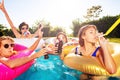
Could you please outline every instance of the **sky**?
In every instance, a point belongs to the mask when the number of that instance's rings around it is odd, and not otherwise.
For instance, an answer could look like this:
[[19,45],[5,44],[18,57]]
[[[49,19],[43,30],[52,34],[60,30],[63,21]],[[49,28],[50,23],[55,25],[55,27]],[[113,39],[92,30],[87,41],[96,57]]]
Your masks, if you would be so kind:
[[[111,16],[115,16],[119,14],[120,14],[120,9],[119,4],[120,6],[120,0],[4,0],[4,4],[7,11],[15,26],[18,27],[20,23],[24,21],[30,25],[28,26],[32,26],[37,20],[41,20],[43,19],[48,22],[50,22],[52,26],[60,26],[64,27],[69,33],[69,30],[68,30],[72,24],[72,21],[78,18],[82,21],[84,19],[83,16],[86,15],[87,9],[92,7],[93,6],[99,5],[102,6],[102,10],[103,10],[100,17],[109,15]],[[2,24],[8,26],[10,26],[9,25],[3,13],[0,10],[0,24]],[[1,3],[2,0],[0,0]]]

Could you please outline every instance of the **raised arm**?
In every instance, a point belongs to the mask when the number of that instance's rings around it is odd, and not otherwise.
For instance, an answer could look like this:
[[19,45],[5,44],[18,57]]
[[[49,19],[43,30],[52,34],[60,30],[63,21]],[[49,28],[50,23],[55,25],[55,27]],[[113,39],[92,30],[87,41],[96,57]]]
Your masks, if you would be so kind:
[[38,38],[31,47],[27,48],[30,50],[35,50],[39,43],[42,37],[43,33],[41,30],[43,27],[42,27],[38,29]]
[[0,8],[1,10],[4,14],[12,30],[14,34],[18,39],[19,37],[20,39],[21,35],[17,30],[9,16],[4,6],[4,0],[2,0],[2,2],[0,4]]
[[101,56],[100,61],[101,59],[107,71],[111,74],[115,73],[116,71],[116,66],[115,62],[112,57],[110,51],[108,49],[108,45],[109,45],[107,40],[103,37],[101,37],[100,36],[99,41],[102,51],[103,52],[99,55]]
[[40,24],[38,27],[38,28],[35,32],[35,33],[31,35],[31,38],[35,37],[39,37],[39,30],[43,28],[44,27]]

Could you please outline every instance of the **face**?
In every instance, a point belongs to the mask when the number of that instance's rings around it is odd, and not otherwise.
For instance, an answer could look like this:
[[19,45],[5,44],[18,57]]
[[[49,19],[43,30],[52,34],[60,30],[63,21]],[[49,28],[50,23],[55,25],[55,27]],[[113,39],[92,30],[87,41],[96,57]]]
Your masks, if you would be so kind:
[[96,37],[97,31],[92,27],[88,28],[85,32],[85,36],[84,34],[83,37],[84,41],[92,43],[95,43],[96,41]]
[[59,41],[60,40],[61,40],[66,43],[66,41],[67,41],[65,36],[61,34],[58,36]]
[[21,31],[22,35],[23,34],[28,31],[28,27],[26,26],[22,26]]
[[13,42],[10,40],[3,40],[0,48],[0,55],[4,57],[9,57],[13,55],[13,52],[14,42]]

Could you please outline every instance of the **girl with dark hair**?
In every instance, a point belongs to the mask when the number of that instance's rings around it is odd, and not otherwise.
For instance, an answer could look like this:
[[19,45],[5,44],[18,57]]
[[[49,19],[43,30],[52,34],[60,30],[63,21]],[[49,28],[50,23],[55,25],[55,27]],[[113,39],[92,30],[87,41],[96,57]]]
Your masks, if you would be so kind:
[[1,10],[4,14],[13,32],[16,38],[33,38],[37,36],[38,36],[38,32],[39,28],[38,29],[34,34],[31,34],[29,31],[29,25],[27,23],[23,22],[19,25],[20,34],[19,32],[14,25],[7,12],[4,6],[4,0],[2,0],[2,2],[0,4],[0,8]]

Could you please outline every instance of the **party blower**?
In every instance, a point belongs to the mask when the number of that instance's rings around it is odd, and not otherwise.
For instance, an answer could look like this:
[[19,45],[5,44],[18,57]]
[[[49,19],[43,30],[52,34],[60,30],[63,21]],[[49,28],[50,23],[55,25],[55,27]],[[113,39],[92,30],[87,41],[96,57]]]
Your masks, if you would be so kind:
[[104,35],[105,36],[106,36],[115,29],[120,22],[120,18],[108,29]]

